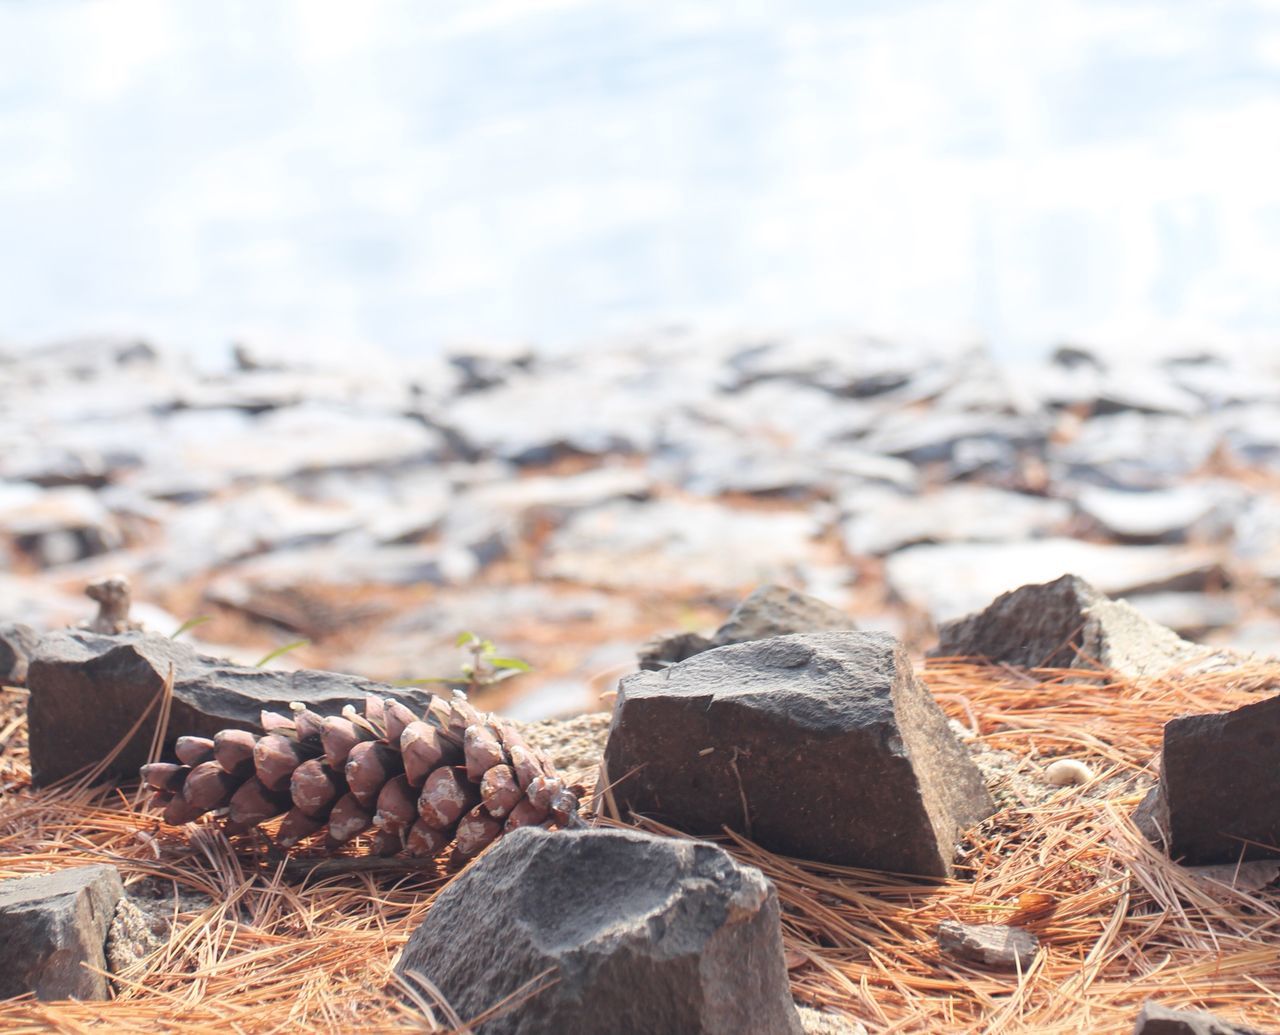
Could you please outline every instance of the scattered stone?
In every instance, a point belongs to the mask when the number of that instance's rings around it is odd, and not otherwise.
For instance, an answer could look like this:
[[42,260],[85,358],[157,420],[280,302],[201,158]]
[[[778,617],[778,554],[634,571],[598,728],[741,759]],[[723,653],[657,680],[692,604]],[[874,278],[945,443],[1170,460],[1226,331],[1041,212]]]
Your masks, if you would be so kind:
[[[536,1032],[607,1032],[623,1035],[695,1032],[711,1035],[800,1035],[802,1029],[788,990],[775,889],[757,869],[739,864],[719,847],[627,831],[599,829],[557,832],[527,827],[508,835],[439,893],[421,926],[410,936],[395,970],[412,987],[415,973],[431,981],[461,1017],[474,1017],[549,971],[554,984],[483,1025],[487,1035],[531,1035]],[[466,951],[459,951],[459,932],[465,932]]]
[[91,865],[0,882],[0,1000],[32,992],[41,1000],[101,1000],[111,998],[108,978],[85,967],[106,969],[104,946],[115,908],[125,891],[117,869],[108,865]]
[[842,526],[845,546],[852,555],[886,555],[913,543],[968,541],[1001,542],[1031,538],[1059,530],[1068,521],[1071,512],[1068,503],[983,486],[957,485],[929,494],[906,496],[888,490],[853,492],[847,498],[854,511]]
[[1192,537],[1202,539],[1222,537],[1229,529],[1235,514],[1245,503],[1246,494],[1241,487],[1221,482],[1201,482],[1160,490],[1135,491],[1088,485],[1080,491],[1076,501],[1081,511],[1111,535],[1122,541],[1139,543],[1180,542]]
[[816,598],[781,585],[769,584],[758,588],[738,604],[728,618],[710,638],[690,631],[657,637],[643,645],[638,653],[639,669],[657,670],[687,659],[699,653],[716,647],[796,633],[856,629],[855,623],[847,614]]
[[[173,683],[169,730],[187,735],[210,736],[225,728],[257,729],[261,709],[287,710],[290,701],[302,701],[319,714],[338,714],[345,704],[360,702],[369,692],[401,700],[421,713],[430,696],[426,691],[387,687],[356,677],[328,672],[302,670],[291,672],[241,667],[197,654],[189,645],[164,637],[135,632],[109,637],[83,631],[60,631],[42,638],[29,667],[29,741],[33,783],[42,786],[93,766],[107,758],[160,693],[171,671]],[[146,758],[153,733],[153,722],[144,721],[103,775],[133,778]]]
[[0,515],[0,526],[21,553],[25,554],[43,568],[63,565],[103,553],[122,545],[122,535],[118,524],[99,498],[88,488],[78,485],[47,489],[30,502],[6,508]]
[[1141,615],[1125,601],[1112,601],[1079,576],[1065,575],[1052,582],[1025,586],[1000,596],[982,612],[945,624],[939,632],[939,644],[927,653],[932,657],[980,657],[996,663],[1032,668],[1102,668],[1129,677],[1158,675],[1175,667],[1203,668],[1230,660],[1229,654],[1190,643]]
[[39,638],[35,630],[23,623],[0,623],[0,685],[24,686],[30,658],[34,652]]
[[711,638],[711,646],[722,646],[792,634],[831,631],[854,630],[857,626],[847,614],[818,599],[782,585],[768,584],[758,588],[737,605],[726,621]]
[[1133,1035],[1265,1035],[1260,1031],[1253,1028],[1229,1023],[1208,1012],[1167,1008],[1149,1000],[1142,1007],[1133,1030]]
[[1186,716],[1165,723],[1159,801],[1150,805],[1169,836],[1169,856],[1186,864],[1234,863],[1240,860],[1280,858],[1280,797],[1273,793],[1275,774],[1280,767],[1280,697],[1273,697],[1226,712]]
[[643,670],[658,670],[679,662],[710,649],[714,646],[711,640],[707,637],[695,632],[682,632],[654,637],[642,645],[638,652],[638,667]]
[[539,576],[618,590],[659,590],[667,594],[682,589],[736,589],[746,583],[790,580],[792,573],[809,559],[809,541],[819,528],[812,514],[789,511],[763,512],[737,510],[719,503],[658,499],[649,502],[619,501],[577,513],[552,536],[538,571]]
[[1089,783],[1094,777],[1094,772],[1085,764],[1075,759],[1058,759],[1045,768],[1044,775],[1046,782],[1055,787],[1078,786]]
[[1039,947],[1038,937],[1023,928],[994,924],[969,925],[953,921],[944,921],[937,928],[937,942],[941,950],[956,958],[995,968],[1026,971],[1034,960]]
[[785,636],[722,647],[659,671],[634,673],[621,681],[607,748],[605,774],[620,809],[650,815],[692,834],[715,833],[726,825],[781,854],[876,869],[939,876],[952,874],[954,849],[961,831],[989,814],[995,808],[979,773],[948,727],[943,713],[914,675],[902,646],[884,633],[828,632]]

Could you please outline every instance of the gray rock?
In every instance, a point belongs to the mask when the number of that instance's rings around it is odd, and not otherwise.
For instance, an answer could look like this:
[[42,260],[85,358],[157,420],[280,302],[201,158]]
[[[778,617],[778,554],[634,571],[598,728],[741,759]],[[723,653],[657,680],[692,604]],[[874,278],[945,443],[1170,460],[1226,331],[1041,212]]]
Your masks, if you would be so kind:
[[1165,724],[1160,789],[1159,818],[1165,821],[1171,857],[1188,864],[1208,864],[1280,857],[1280,797],[1273,792],[1276,771],[1280,768],[1280,697],[1273,697],[1226,712],[1179,717]]
[[1260,1031],[1253,1028],[1229,1023],[1208,1012],[1167,1008],[1149,1000],[1142,1007],[1135,1024],[1132,1035],[1265,1035]]
[[[102,762],[156,698],[172,668],[174,679],[167,748],[178,735],[211,735],[224,728],[257,729],[261,709],[287,710],[290,701],[301,701],[320,714],[337,714],[345,704],[361,702],[369,692],[396,698],[421,711],[430,696],[421,690],[389,688],[360,678],[335,673],[304,670],[290,672],[238,667],[196,653],[190,646],[164,637],[139,633],[105,636],[79,631],[60,631],[42,638],[29,668],[29,737],[33,784],[45,785]],[[145,760],[153,732],[153,720],[144,721],[105,774],[132,778]]]
[[644,643],[637,652],[638,668],[648,671],[657,670],[682,661],[712,648],[714,645],[708,637],[696,632],[681,632],[657,636]]
[[[1231,596],[1193,592],[1146,593],[1127,598],[1127,603],[1152,621],[1172,629],[1180,635],[1189,638],[1198,638],[1213,630],[1234,626],[1240,616],[1239,606]],[[1279,645],[1273,637],[1269,645],[1273,648]]]
[[947,725],[943,713],[915,677],[901,645],[883,633],[827,632],[778,637],[718,648],[657,672],[640,672],[622,679],[606,752],[605,776],[621,809],[653,816],[693,834],[714,833],[725,825],[782,854],[869,868],[927,875],[952,874],[954,849],[962,830],[989,814],[994,806],[979,773]]
[[1029,668],[1104,668],[1125,676],[1157,675],[1177,666],[1202,668],[1231,661],[1231,655],[1185,641],[1169,629],[1149,620],[1124,601],[1112,601],[1079,576],[1065,575],[1049,583],[1025,586],[1000,596],[982,612],[945,624],[939,631],[939,644],[927,653],[934,657],[981,657],[993,662]]
[[1019,542],[922,544],[901,550],[886,559],[886,578],[892,590],[902,600],[927,612],[937,624],[981,610],[999,594],[1022,585],[1051,581],[1068,572],[1076,574],[1111,596],[1170,591],[1201,591],[1221,584],[1227,578],[1215,551],[1190,547],[1105,545],[1064,538],[1052,538]]
[[1070,484],[1080,482],[1132,489],[1149,489],[1168,486],[1191,475],[1205,464],[1219,443],[1220,435],[1210,423],[1203,419],[1190,420],[1184,417],[1125,412],[1086,420],[1074,438],[1065,442],[1052,442],[1046,450],[1055,482]]
[[0,882],[0,1000],[32,992],[41,1000],[102,1000],[111,997],[108,979],[82,965],[106,970],[104,946],[116,906],[125,891],[115,866],[91,865]]
[[854,491],[841,500],[851,513],[842,526],[845,546],[852,555],[886,555],[913,543],[931,542],[1020,540],[1048,534],[1066,525],[1071,513],[1068,503],[978,485],[956,485],[932,493],[907,497],[890,491]]
[[819,529],[812,515],[787,511],[752,512],[708,502],[660,499],[646,503],[620,501],[577,513],[551,537],[537,573],[542,577],[616,589],[661,591],[667,594],[678,588],[736,589],[746,582],[789,580],[795,569],[810,559],[810,541]]
[[0,685],[21,686],[25,684],[29,661],[38,640],[38,634],[29,626],[19,623],[2,623],[0,627]]
[[442,891],[404,949],[395,971],[412,986],[415,972],[430,980],[463,1019],[474,1017],[548,971],[555,984],[483,1025],[486,1035],[531,1035],[546,1032],[607,1032],[611,1035],[665,1035],[676,1032],[711,1035],[800,1035],[802,1030],[788,991],[775,890],[758,870],[738,863],[718,847],[627,831],[598,829],[554,833],[526,827],[506,837]]
[[1180,542],[1192,537],[1199,539],[1219,538],[1227,532],[1237,511],[1244,506],[1246,495],[1242,488],[1228,483],[1215,482],[1182,485],[1162,490],[1132,491],[1087,485],[1079,494],[1076,501],[1081,511],[1114,537],[1127,542]]
[[952,921],[944,921],[937,927],[938,948],[955,958],[995,968],[1026,971],[1034,959],[1040,943],[1035,935],[1021,928],[995,924],[968,925]]
[[798,633],[853,630],[857,626],[847,614],[816,598],[781,585],[768,584],[758,588],[737,605],[726,621],[711,638],[710,646],[715,647]]
[[784,586],[769,583],[757,589],[737,605],[724,624],[710,638],[695,632],[683,632],[657,637],[644,644],[638,653],[639,669],[657,670],[679,662],[715,647],[796,633],[856,629],[854,621],[846,614],[820,600]]

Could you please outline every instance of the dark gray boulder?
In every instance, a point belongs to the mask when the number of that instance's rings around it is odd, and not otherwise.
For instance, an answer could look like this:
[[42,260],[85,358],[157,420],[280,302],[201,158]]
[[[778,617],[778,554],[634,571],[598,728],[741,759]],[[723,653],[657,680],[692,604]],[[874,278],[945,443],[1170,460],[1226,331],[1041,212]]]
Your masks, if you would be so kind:
[[[162,636],[140,633],[106,636],[84,631],[61,631],[42,638],[29,667],[29,738],[33,783],[43,786],[99,763],[116,747],[159,694],[171,669],[175,677],[166,751],[179,735],[211,736],[225,728],[257,729],[261,709],[287,711],[290,701],[300,701],[320,714],[338,714],[346,703],[358,704],[370,693],[396,698],[421,712],[431,695],[415,689],[395,689],[353,676],[307,669],[290,672],[241,667],[196,653],[190,646]],[[154,730],[154,713],[144,721],[104,775],[133,777],[146,758]]]
[[41,1000],[79,999],[84,1000],[111,998],[108,978],[83,966],[106,970],[104,946],[117,904],[125,893],[118,871],[110,865],[91,865],[0,882],[0,1000],[32,992]]
[[404,949],[395,971],[412,987],[415,972],[430,980],[464,1021],[476,1016],[541,976],[555,984],[481,1026],[485,1035],[530,1035],[547,1032],[606,1032],[615,1035],[800,1035],[801,1025],[788,991],[776,891],[759,870],[738,863],[717,846],[617,830],[597,829],[555,832],[525,827],[505,837],[442,891]]
[[693,834],[717,833],[725,824],[773,850],[788,855],[861,867],[934,876],[951,875],[955,846],[962,831],[995,810],[979,771],[954,736],[941,710],[915,676],[901,644],[885,633],[827,632],[785,636],[717,648],[657,672],[640,672],[622,679],[607,743],[604,776],[621,810],[649,815]]
[[1228,1023],[1208,1012],[1166,1008],[1152,1001],[1147,1001],[1138,1015],[1132,1035],[1265,1035],[1255,1028]]
[[716,647],[791,634],[856,629],[855,623],[847,614],[814,597],[778,584],[767,584],[758,588],[738,604],[717,631],[710,638],[690,631],[659,637],[646,643],[639,652],[639,667],[643,670],[656,670]]
[[1239,658],[1226,651],[1215,650],[1185,641],[1171,630],[1148,619],[1124,601],[1113,601],[1080,577],[1068,574],[1048,583],[1025,586],[1002,595],[981,612],[942,625],[938,645],[927,653],[931,657],[977,657],[1018,667],[1103,668],[1125,676],[1158,675],[1175,667],[1188,667],[1200,670],[1238,662]]
[[1274,792],[1276,774],[1280,769],[1280,697],[1273,697],[1226,712],[1179,717],[1165,724],[1159,791],[1150,804],[1145,803],[1161,832],[1167,833],[1169,855],[1187,864],[1234,863],[1241,859],[1280,858],[1280,796]]
[[34,651],[39,638],[34,629],[21,623],[0,623],[0,685],[21,686],[25,684],[30,657]]

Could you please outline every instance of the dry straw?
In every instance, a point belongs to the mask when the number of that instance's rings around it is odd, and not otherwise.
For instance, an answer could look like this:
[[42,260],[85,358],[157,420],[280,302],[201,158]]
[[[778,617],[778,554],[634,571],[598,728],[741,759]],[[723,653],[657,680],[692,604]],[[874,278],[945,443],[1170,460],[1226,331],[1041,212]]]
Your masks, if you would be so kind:
[[[1144,999],[1210,1010],[1266,1030],[1280,1029],[1280,889],[1234,879],[1230,868],[1208,875],[1180,868],[1145,843],[1129,816],[1153,778],[1163,722],[1180,714],[1223,710],[1248,702],[1280,681],[1280,668],[1259,665],[1223,672],[1138,681],[1082,676],[1078,670],[1022,672],[945,662],[929,666],[925,678],[950,715],[977,732],[982,745],[1035,793],[1011,800],[965,844],[963,879],[938,882],[801,862],[771,854],[735,835],[722,838],[730,852],[765,871],[779,889],[792,987],[798,1001],[857,1017],[873,1032],[1127,1033]],[[148,889],[169,903],[175,921],[168,945],[117,977],[118,994],[111,1003],[40,1003],[22,999],[0,1004],[0,1030],[12,1033],[52,1031],[226,1032],[468,1030],[424,975],[405,988],[391,974],[395,956],[451,874],[440,865],[380,867],[372,861],[281,861],[263,838],[233,845],[211,827],[193,837],[134,809],[133,794],[83,784],[31,792],[27,785],[23,692],[7,689],[0,698],[0,787],[0,877],[12,877],[90,862],[115,862],[135,890]],[[1038,934],[1043,948],[1024,973],[997,973],[940,956],[932,932],[944,920],[1020,923]],[[1037,776],[1054,757],[1080,758],[1098,775],[1084,786],[1037,786]]]

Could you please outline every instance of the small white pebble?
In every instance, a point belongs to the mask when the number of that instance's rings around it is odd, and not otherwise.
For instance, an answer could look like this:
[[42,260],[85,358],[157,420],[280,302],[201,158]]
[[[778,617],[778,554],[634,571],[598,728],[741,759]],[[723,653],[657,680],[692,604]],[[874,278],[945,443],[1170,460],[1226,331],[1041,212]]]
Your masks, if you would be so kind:
[[1082,762],[1072,759],[1060,759],[1050,764],[1044,771],[1045,779],[1050,785],[1061,787],[1076,785],[1082,785],[1091,781],[1094,777],[1092,770]]

